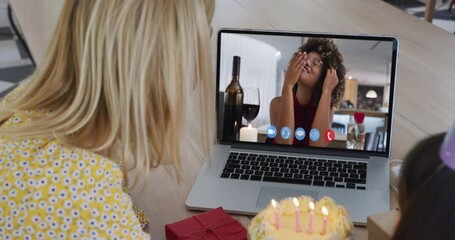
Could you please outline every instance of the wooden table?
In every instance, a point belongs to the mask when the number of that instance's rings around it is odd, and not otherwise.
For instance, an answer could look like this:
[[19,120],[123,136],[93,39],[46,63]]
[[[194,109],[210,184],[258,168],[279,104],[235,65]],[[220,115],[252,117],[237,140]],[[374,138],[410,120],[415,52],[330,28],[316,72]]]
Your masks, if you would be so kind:
[[[214,32],[221,27],[249,28],[348,33],[388,34],[397,36],[400,41],[400,52],[399,57],[394,120],[392,139],[392,158],[403,158],[410,148],[420,139],[432,134],[447,130],[455,118],[455,50],[448,46],[455,46],[455,38],[447,32],[400,10],[380,0],[279,0],[218,0],[212,25]],[[154,239],[164,239],[164,224],[174,222],[198,213],[186,210],[184,203],[202,163],[188,153],[184,159],[185,179],[179,183],[162,168],[156,169],[145,181],[148,185],[141,189],[139,185],[132,191],[134,203],[148,211],[151,221],[151,232]],[[59,9],[62,1],[52,1],[52,6],[48,0],[10,0],[38,65],[40,63]],[[368,239],[365,227],[356,227],[355,232],[356,239]],[[249,222],[249,217],[233,216],[247,226]],[[392,192],[391,207],[396,207],[396,194]],[[213,39],[213,50],[215,45],[215,39]]]

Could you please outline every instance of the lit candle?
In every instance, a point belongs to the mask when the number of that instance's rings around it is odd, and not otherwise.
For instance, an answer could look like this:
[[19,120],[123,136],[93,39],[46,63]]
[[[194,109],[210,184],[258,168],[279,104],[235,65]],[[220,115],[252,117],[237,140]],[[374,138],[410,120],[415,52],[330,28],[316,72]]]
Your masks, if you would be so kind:
[[328,217],[329,213],[327,208],[326,207],[322,207],[321,210],[324,216],[323,221],[321,235],[324,235],[326,233],[327,227]]
[[248,127],[242,127],[240,130],[240,141],[257,142],[258,131],[257,129],[252,127],[251,124],[248,124]]
[[301,224],[300,213],[299,202],[297,198],[293,198],[294,204],[296,208],[295,207],[296,223],[296,232],[301,232]]
[[271,203],[274,209],[274,213],[276,222],[276,229],[279,229],[280,227],[280,218],[279,213],[277,208],[277,204],[275,200],[273,199],[272,198]]
[[309,206],[310,209],[309,218],[307,232],[307,233],[311,235],[313,233],[314,217],[314,213],[315,215],[314,211],[315,207],[314,203],[310,201]]

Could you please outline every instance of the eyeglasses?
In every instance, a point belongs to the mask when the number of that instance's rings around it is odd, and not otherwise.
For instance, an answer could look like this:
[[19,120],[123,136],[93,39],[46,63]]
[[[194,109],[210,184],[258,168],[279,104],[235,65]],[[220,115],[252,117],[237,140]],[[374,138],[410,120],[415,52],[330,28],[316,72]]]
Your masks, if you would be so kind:
[[314,58],[312,58],[308,57],[306,61],[308,61],[309,62],[311,67],[321,68],[323,64],[323,63],[320,59]]

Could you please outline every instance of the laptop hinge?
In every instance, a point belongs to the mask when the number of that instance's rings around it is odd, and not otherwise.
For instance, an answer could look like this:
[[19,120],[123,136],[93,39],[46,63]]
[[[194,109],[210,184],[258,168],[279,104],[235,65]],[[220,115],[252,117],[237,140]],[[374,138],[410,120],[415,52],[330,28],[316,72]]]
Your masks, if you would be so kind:
[[295,153],[300,154],[321,155],[325,155],[343,157],[359,158],[364,159],[371,157],[372,155],[377,156],[379,154],[373,154],[370,152],[366,152],[362,151],[356,152],[355,150],[333,149],[314,147],[304,147],[300,148],[293,146],[272,145],[268,145],[249,143],[233,143],[230,148],[239,149],[240,152],[241,149],[278,152],[276,153]]

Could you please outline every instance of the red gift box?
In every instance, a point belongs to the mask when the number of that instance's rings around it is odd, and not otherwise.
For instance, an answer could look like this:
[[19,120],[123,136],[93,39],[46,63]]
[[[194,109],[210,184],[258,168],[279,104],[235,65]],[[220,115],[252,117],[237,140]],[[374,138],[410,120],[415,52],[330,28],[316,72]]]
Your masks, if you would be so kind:
[[220,207],[213,210],[208,211],[183,220],[170,224],[165,225],[166,240],[247,240],[247,231],[241,224],[229,215]]

